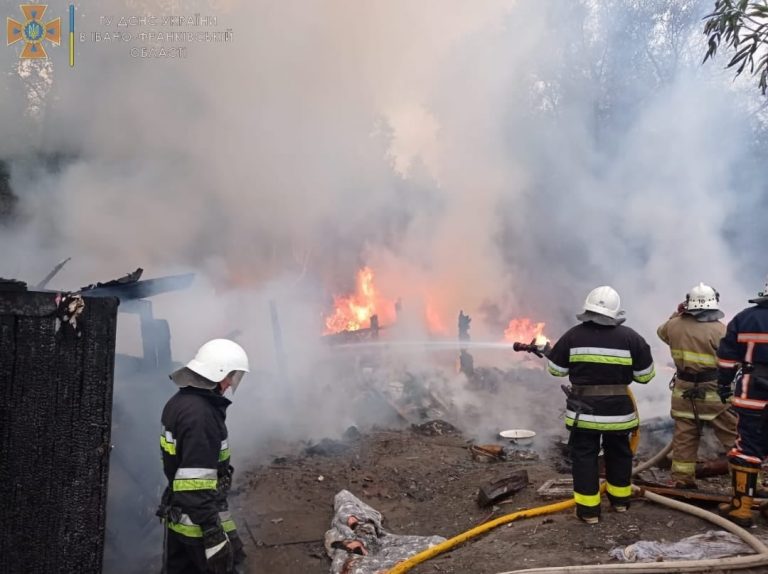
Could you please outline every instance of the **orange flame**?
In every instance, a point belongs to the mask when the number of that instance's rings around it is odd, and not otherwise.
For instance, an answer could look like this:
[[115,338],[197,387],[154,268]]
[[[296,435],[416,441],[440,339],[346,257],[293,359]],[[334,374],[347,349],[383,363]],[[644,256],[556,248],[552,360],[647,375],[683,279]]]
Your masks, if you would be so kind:
[[354,294],[343,296],[334,296],[334,312],[326,317],[325,322],[326,328],[324,334],[331,334],[346,331],[354,331],[369,327],[371,317],[377,314],[381,325],[394,321],[395,317],[395,304],[391,301],[380,296],[374,284],[374,271],[367,266],[357,271],[356,290]]
[[516,342],[528,343],[533,340],[538,344],[544,344],[548,339],[544,336],[543,331],[545,326],[545,322],[532,322],[529,318],[511,319],[504,333],[504,340],[510,342]]
[[427,301],[424,312],[424,316],[429,334],[434,335],[448,335],[449,333],[438,311],[431,302]]

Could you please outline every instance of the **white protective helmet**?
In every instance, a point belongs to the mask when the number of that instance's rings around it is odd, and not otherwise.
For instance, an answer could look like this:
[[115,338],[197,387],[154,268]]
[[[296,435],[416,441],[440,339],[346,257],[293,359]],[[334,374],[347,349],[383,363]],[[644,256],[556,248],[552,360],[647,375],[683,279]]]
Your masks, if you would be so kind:
[[690,311],[703,310],[715,310],[719,309],[719,293],[712,287],[701,282],[692,288],[686,296],[686,310]]
[[249,372],[249,364],[247,354],[241,346],[233,341],[226,339],[214,339],[203,344],[198,350],[195,356],[185,367],[174,372],[170,377],[181,386],[201,386],[194,383],[188,376],[184,376],[183,371],[186,369],[213,383],[213,388],[229,374],[235,371],[236,375],[232,381],[233,393],[239,384],[243,374]]
[[623,312],[620,307],[621,305],[620,297],[616,290],[609,286],[599,286],[591,291],[586,298],[583,308],[584,312],[591,312],[608,317],[612,319],[619,319]]

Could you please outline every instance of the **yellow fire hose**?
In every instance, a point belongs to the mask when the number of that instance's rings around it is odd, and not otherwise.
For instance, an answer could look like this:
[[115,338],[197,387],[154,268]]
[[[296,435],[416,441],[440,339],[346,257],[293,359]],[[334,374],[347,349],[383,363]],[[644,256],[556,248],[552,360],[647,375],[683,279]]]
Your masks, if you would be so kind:
[[[574,507],[576,503],[574,499],[528,509],[505,515],[464,532],[441,543],[425,550],[398,564],[389,570],[387,574],[402,574],[410,570],[417,565],[449,550],[468,540],[493,529],[497,527],[520,519],[554,513]],[[638,447],[640,437],[639,426],[632,431],[630,438],[630,446],[634,455]],[[637,409],[636,401],[630,389],[629,394],[636,413]],[[602,482],[599,493],[603,494],[607,485]],[[671,443],[665,450],[668,452]]]
[[633,485],[635,493],[651,501],[706,520],[738,536],[757,553],[753,555],[695,560],[684,560],[664,562],[585,565],[534,568],[504,572],[498,574],[590,574],[594,572],[620,573],[627,572],[648,574],[713,573],[729,572],[734,570],[759,568],[763,572],[768,564],[768,546],[741,527],[716,514],[695,506],[652,493]]
[[[388,571],[388,574],[401,574],[407,572],[417,565],[449,550],[470,539],[486,532],[496,527],[519,519],[543,515],[561,511],[574,507],[576,502],[572,499],[556,503],[520,511],[503,516],[478,526],[423,551],[400,563]],[[601,486],[601,492],[605,489]]]

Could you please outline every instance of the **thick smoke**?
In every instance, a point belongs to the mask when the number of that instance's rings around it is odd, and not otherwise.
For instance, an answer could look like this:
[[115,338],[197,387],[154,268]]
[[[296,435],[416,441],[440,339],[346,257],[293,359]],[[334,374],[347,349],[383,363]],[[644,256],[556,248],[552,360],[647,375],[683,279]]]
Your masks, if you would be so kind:
[[[250,383],[242,386],[231,414],[235,430],[255,450],[276,437],[319,437],[355,422],[346,398],[352,386],[328,362],[319,339],[332,294],[351,291],[356,270],[366,263],[376,270],[379,289],[417,314],[431,307],[452,336],[459,308],[473,316],[473,339],[498,341],[510,318],[524,316],[547,323],[546,335],[555,338],[572,323],[587,291],[598,284],[613,284],[622,295],[629,322],[653,344],[659,365],[669,362],[667,350],[656,342],[655,330],[695,282],[706,281],[719,288],[729,317],[758,289],[764,272],[765,146],[768,120],[757,91],[746,78],[734,82],[722,59],[702,67],[702,19],[711,1],[636,0],[523,2],[442,0],[370,2],[147,2],[79,2],[77,27],[82,33],[116,31],[101,24],[99,17],[201,13],[218,17],[218,30],[232,28],[233,42],[189,46],[186,60],[144,60],[130,57],[130,44],[79,42],[77,67],[68,70],[63,45],[44,72],[20,77],[15,49],[1,50],[0,155],[10,167],[15,219],[0,229],[0,274],[36,282],[60,259],[74,257],[53,283],[68,290],[144,266],[150,276],[189,270],[199,273],[194,289],[155,298],[155,315],[170,319],[175,359],[185,361],[204,340],[238,331],[255,367]],[[277,370],[268,302],[279,309],[285,348],[285,373]],[[641,391],[649,415],[665,411],[665,383]],[[125,326],[120,335],[123,352],[137,349],[135,330]],[[434,358],[423,353],[404,362],[430,364]],[[416,322],[411,338],[425,335],[424,326]],[[14,2],[4,2],[8,15],[18,10]],[[454,399],[471,403],[463,389]]]

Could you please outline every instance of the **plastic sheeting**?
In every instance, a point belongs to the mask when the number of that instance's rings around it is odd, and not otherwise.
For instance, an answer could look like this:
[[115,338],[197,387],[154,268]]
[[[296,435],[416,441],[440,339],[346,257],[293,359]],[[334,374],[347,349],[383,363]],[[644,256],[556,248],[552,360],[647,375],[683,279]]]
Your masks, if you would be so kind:
[[383,574],[399,562],[428,548],[446,540],[439,536],[417,536],[392,534],[382,528],[382,514],[357,498],[347,490],[341,490],[334,498],[334,517],[329,530],[325,533],[325,548],[332,561],[330,570],[331,574]]
[[737,536],[729,532],[711,530],[702,534],[691,536],[675,542],[639,541],[628,546],[613,548],[610,552],[611,557],[622,562],[644,562],[664,560],[696,560],[720,558],[737,555],[745,555],[754,553],[754,550],[745,543]]

